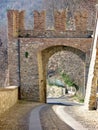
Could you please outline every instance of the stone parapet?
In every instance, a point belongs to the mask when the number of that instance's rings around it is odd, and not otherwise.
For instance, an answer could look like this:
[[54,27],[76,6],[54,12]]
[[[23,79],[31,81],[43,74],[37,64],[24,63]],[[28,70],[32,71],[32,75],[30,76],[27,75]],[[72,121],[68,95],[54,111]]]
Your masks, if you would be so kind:
[[18,87],[16,86],[11,86],[4,88],[0,88],[0,114],[1,114],[17,103],[18,99]]

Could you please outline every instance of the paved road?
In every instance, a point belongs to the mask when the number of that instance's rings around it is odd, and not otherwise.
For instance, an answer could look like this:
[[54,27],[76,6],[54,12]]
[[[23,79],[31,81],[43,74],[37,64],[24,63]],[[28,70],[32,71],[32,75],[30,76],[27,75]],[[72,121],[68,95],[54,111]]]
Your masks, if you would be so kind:
[[52,107],[52,105],[47,105],[43,107],[40,111],[40,116],[42,128],[42,130],[72,130],[74,129],[60,119],[53,110]]
[[[73,128],[68,125],[58,117],[52,108],[54,105],[59,104],[58,106],[62,105],[63,104],[64,106],[66,102],[66,105],[72,105],[68,103],[70,102],[65,101],[65,100],[63,97],[60,102],[60,99],[50,99],[48,100],[49,104],[44,104],[36,103],[32,102],[20,101],[12,108],[11,109],[0,116],[0,130],[73,130]],[[56,104],[51,104],[54,103]]]
[[31,113],[29,128],[29,130],[71,130],[75,129],[76,130],[81,129],[79,130],[84,130],[86,129],[82,127],[81,124],[80,124],[71,117],[65,112],[63,108],[65,108],[65,106],[81,105],[79,103],[75,103],[71,101],[68,101],[68,99],[64,97],[62,98],[48,98],[47,101],[48,104],[45,104],[38,107],[34,110]]
[[53,106],[53,109],[57,115],[58,115],[60,119],[66,123],[68,124],[66,125],[68,125],[74,129],[75,130],[89,130],[87,129],[83,126],[81,124],[68,114],[68,112],[66,112],[65,106],[59,106],[61,105],[57,106]]
[[70,106],[82,105],[84,105],[76,102],[70,101],[67,97],[63,97],[61,98],[49,98],[47,99],[47,103],[52,104],[57,104],[61,105]]

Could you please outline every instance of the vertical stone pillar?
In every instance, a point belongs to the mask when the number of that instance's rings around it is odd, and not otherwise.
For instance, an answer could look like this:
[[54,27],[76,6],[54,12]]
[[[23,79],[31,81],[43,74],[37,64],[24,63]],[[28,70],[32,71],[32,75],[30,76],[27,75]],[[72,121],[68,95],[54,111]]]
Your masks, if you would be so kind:
[[65,10],[60,10],[62,11],[55,11],[54,14],[54,26],[56,31],[62,32],[66,31],[66,14]]
[[98,39],[98,7],[97,5],[96,18],[96,23],[94,33],[93,43],[92,52],[90,64],[89,69],[87,84],[86,92],[85,101],[85,108],[89,110],[93,110],[97,109],[96,93],[97,91],[97,78],[98,74],[97,70],[98,58],[97,54],[98,56],[98,51],[97,46],[98,42],[97,37]]
[[96,110],[97,108],[97,101],[96,97],[97,87],[97,77],[96,70],[95,68],[94,76],[92,82],[91,94],[89,100],[88,109],[91,110]]
[[19,28],[19,11],[17,10],[9,10],[7,14],[8,20],[8,63],[9,79],[9,85],[14,85],[18,86],[19,84],[19,79],[18,70],[19,72],[18,65],[18,57],[19,59],[18,54],[18,40],[17,36],[18,38]]
[[82,11],[84,12],[76,12],[74,18],[75,16],[75,22],[76,30],[79,31],[86,31],[87,29],[87,21],[88,15],[86,11]]
[[39,12],[38,11],[34,11],[34,30],[37,31],[45,31],[45,28],[46,24],[45,20],[46,14],[45,16],[45,11]]
[[46,74],[45,65],[44,66],[45,62],[44,62],[42,52],[39,52],[38,55],[38,63],[39,77],[39,88],[40,102],[41,102],[45,103],[46,101],[46,79],[45,72]]

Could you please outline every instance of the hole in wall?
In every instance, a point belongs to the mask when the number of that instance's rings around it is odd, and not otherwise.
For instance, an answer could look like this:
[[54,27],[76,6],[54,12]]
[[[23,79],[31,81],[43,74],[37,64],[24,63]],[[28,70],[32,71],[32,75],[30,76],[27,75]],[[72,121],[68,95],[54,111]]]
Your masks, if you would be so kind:
[[28,58],[29,54],[28,52],[25,52],[25,58]]

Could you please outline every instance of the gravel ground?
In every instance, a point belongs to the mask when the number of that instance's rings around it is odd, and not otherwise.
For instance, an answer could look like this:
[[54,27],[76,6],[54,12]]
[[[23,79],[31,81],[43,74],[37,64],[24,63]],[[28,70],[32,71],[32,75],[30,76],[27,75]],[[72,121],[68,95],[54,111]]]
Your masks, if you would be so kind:
[[83,106],[65,106],[65,111],[75,119],[76,119],[76,121],[80,122],[83,126],[89,130],[98,130],[98,109],[97,111],[93,110],[95,111],[88,111],[83,108]]

